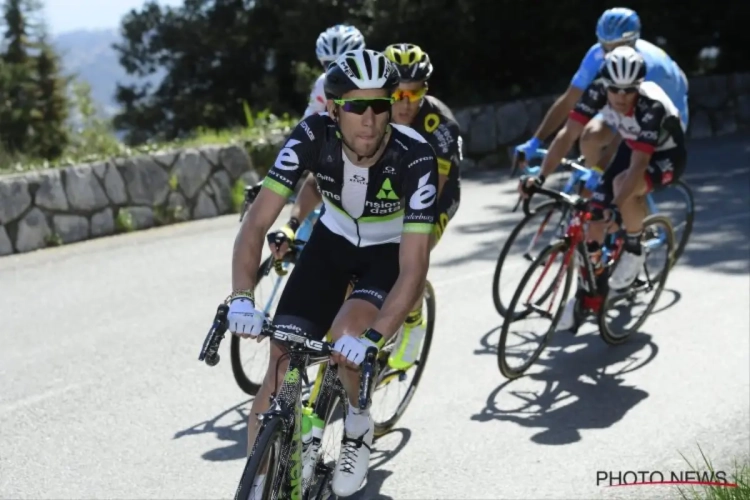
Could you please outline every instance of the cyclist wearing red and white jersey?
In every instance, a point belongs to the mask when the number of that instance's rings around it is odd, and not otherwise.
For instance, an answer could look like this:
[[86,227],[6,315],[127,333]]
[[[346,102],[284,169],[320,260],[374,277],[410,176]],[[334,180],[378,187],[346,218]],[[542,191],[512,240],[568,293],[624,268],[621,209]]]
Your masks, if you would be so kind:
[[[627,233],[620,260],[609,280],[608,286],[616,290],[627,288],[634,282],[644,265],[645,255],[641,246],[641,236],[645,214],[643,197],[655,188],[665,186],[678,180],[683,173],[686,165],[685,137],[678,109],[660,86],[653,82],[644,81],[646,71],[644,57],[631,47],[622,45],[607,54],[600,75],[584,92],[567,121],[552,143],[538,177],[523,178],[520,188],[523,192],[534,183],[540,186],[570,149],[588,122],[600,113],[607,125],[617,130],[628,148],[619,151],[597,186],[592,197],[592,220],[588,230],[588,249],[592,256],[594,268],[601,271],[599,259],[612,204],[618,207]],[[562,330],[572,328],[576,296],[567,305],[558,326]]]
[[320,34],[316,42],[316,55],[325,71],[316,79],[310,95],[308,105],[302,118],[305,118],[312,114],[326,111],[326,99],[324,90],[325,72],[329,64],[337,59],[340,55],[352,50],[365,49],[365,42],[362,33],[354,26],[338,24],[329,28]]

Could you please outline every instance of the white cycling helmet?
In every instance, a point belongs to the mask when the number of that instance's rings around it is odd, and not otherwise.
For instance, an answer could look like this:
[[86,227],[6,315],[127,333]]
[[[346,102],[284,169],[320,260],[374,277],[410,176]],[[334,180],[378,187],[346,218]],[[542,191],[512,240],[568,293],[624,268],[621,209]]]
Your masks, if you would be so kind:
[[601,76],[607,85],[623,88],[636,86],[642,82],[646,75],[646,69],[645,62],[641,54],[636,51],[633,47],[627,46],[619,46],[610,52],[605,56],[604,63],[601,72]]
[[380,52],[368,49],[360,49],[346,52],[336,59],[334,63],[329,65],[325,75],[324,90],[328,98],[338,98],[350,91],[360,89],[385,89],[389,95],[398,87],[400,80],[399,72],[395,65]]
[[366,46],[363,35],[357,28],[352,26],[339,24],[329,28],[320,34],[316,43],[316,54],[321,63],[326,65],[335,60],[341,55],[348,51],[362,49]]

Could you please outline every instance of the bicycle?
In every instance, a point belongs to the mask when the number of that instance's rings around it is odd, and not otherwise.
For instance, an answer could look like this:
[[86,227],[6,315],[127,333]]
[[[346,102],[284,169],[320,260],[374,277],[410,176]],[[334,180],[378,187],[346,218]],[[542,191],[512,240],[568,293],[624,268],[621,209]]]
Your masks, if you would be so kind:
[[[312,227],[321,214],[320,206],[308,215],[300,225],[289,250],[282,260],[275,260],[272,255],[262,261],[256,275],[256,299],[259,305],[263,304],[263,311],[268,318],[272,315],[288,275],[298,258],[312,231]],[[230,356],[233,375],[240,389],[248,395],[254,396],[260,387],[266,372],[270,353],[267,345],[247,342],[236,336],[232,336],[230,344]],[[253,203],[262,186],[262,181],[254,185],[246,187],[244,204],[240,217],[241,223],[249,205]],[[253,359],[250,363],[254,373],[247,373],[242,360],[242,346],[252,346]],[[271,281],[269,298],[264,300],[262,290],[267,277]]]
[[[535,257],[533,250],[537,242],[550,240],[541,238],[546,227],[554,228],[554,237],[561,237],[571,215],[569,206],[553,199],[544,201],[530,210],[511,232],[500,251],[494,272],[492,285],[493,300],[497,313],[505,317],[507,310],[507,299],[504,301],[501,295],[503,272],[503,268],[509,255],[513,254],[511,250],[526,226],[541,217],[541,223],[520,256],[527,262],[533,262]],[[675,237],[679,242],[675,247],[672,260],[672,266],[680,259],[693,229],[694,209],[693,193],[689,186],[681,179],[676,182],[656,191],[657,192],[670,188],[679,192],[686,205],[686,218],[684,222],[673,226]],[[575,160],[564,158],[559,165],[572,169],[571,173],[561,190],[564,193],[581,195],[584,187],[591,175],[591,170],[582,165],[583,156]],[[661,213],[655,201],[652,192],[646,198],[648,214]],[[541,168],[526,166],[524,172],[528,175],[537,175]],[[514,167],[525,158],[521,152],[514,163]],[[547,149],[537,149],[537,155],[547,155]],[[513,213],[519,208],[521,196],[513,209]],[[555,214],[559,216],[554,224],[549,224]]]
[[[422,341],[422,351],[415,363],[406,370],[396,370],[384,371],[382,379],[377,388],[384,389],[394,381],[403,382],[407,380],[407,373],[414,369],[413,379],[406,384],[405,395],[400,397],[394,413],[380,421],[375,420],[375,437],[382,436],[395,426],[419,382],[424,371],[430,348],[435,325],[436,311],[435,291],[428,279],[425,288],[423,309],[426,313],[427,321],[425,335]],[[270,353],[268,345],[251,342],[233,335],[230,344],[230,355],[233,374],[238,386],[246,393],[253,396],[257,394],[267,370]],[[257,284],[261,283],[263,278],[269,277],[273,283],[271,295],[265,303],[257,293],[258,304],[263,304],[263,311],[268,319],[272,316],[276,300],[280,295],[287,275],[295,264],[309,237],[321,211],[319,207],[303,221],[290,248],[282,261],[275,261],[271,255],[259,265]],[[307,407],[314,405],[323,381],[326,363],[320,363],[317,369],[317,374],[307,374],[310,380],[314,378],[314,383],[306,382]],[[261,359],[252,363],[253,368],[260,374],[254,380],[247,372],[241,358],[241,349],[242,345],[251,345],[255,353],[260,353]],[[395,347],[395,341],[400,338],[398,332],[380,352],[380,361],[386,368],[388,357]],[[263,182],[246,188],[244,215],[247,207],[255,200]],[[346,297],[354,286],[352,281]],[[384,403],[377,406],[383,407]]]
[[[568,208],[570,215],[563,237],[551,243],[535,258],[518,285],[504,317],[497,353],[499,370],[508,379],[518,378],[537,360],[553,336],[569,295],[575,267],[571,264],[575,255],[579,272],[579,287],[574,317],[576,322],[571,330],[574,334],[587,315],[596,315],[600,335],[605,342],[611,345],[621,344],[644,323],[656,304],[669,274],[674,247],[674,236],[670,220],[666,216],[659,214],[649,215],[644,221],[644,237],[643,250],[647,256],[654,250],[666,245],[666,262],[664,269],[652,276],[644,262],[645,280],[638,278],[628,289],[621,291],[610,290],[604,295],[597,285],[598,278],[586,245],[584,227],[591,219],[587,200],[577,194],[571,194],[535,186],[530,192],[544,195]],[[529,359],[517,369],[510,367],[508,360],[508,337],[512,323],[529,316],[533,312],[552,320],[552,324],[542,336],[542,340]],[[638,294],[651,292],[655,293],[637,322],[621,336],[614,332],[606,320],[607,313],[621,300],[632,302]],[[602,248],[601,259],[603,277],[605,281],[619,260],[624,241],[624,231],[621,226],[617,231],[608,235]],[[544,287],[540,298],[532,303],[532,297],[539,288],[541,282],[558,256],[563,256],[562,264],[548,287]],[[542,272],[526,300],[522,302],[521,296],[536,271],[541,268]],[[552,305],[559,292],[562,283],[561,299],[553,314]],[[523,203],[523,211],[528,217],[531,195]],[[552,299],[547,310],[539,306],[551,295]],[[514,310],[520,305],[525,309],[518,314]]]
[[[337,376],[337,366],[330,365],[327,361],[334,343],[309,339],[303,334],[299,335],[275,330],[272,326],[270,319],[266,318],[262,335],[272,338],[287,350],[280,360],[288,357],[290,361],[281,386],[271,396],[269,410],[258,416],[261,425],[251,452],[248,457],[234,499],[248,499],[256,476],[264,470],[270,471],[264,482],[263,499],[321,500],[334,498],[330,489],[335,459],[324,461],[322,453],[302,455],[302,382],[309,384],[306,371],[309,366],[320,365],[323,375],[317,396],[311,407],[315,416],[321,416],[324,422],[323,433],[329,425],[337,407],[341,406],[342,413],[346,419],[344,390]],[[375,348],[368,349],[363,364],[358,402],[361,409],[369,407],[373,391],[389,384],[392,379],[401,374],[390,371],[387,360],[395,344],[395,334],[378,353]],[[199,360],[211,366],[217,365],[220,359],[218,352],[219,346],[228,328],[228,304],[222,303],[218,308],[212,324],[199,355]],[[381,436],[395,424],[408,406],[425,365],[432,334],[431,330],[425,339],[426,348],[417,363],[421,367],[406,397],[402,399],[393,417],[385,422],[375,422],[375,438]],[[302,475],[305,464],[313,473],[306,478]],[[266,455],[272,453],[269,465]]]

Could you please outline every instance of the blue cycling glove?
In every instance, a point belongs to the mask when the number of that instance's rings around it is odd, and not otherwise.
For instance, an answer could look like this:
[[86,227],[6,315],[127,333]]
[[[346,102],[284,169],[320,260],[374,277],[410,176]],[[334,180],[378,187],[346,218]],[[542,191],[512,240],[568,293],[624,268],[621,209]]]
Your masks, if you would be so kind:
[[589,170],[589,174],[585,184],[585,189],[591,191],[595,190],[599,184],[601,179],[602,173],[598,168],[593,168]]
[[536,152],[542,145],[542,141],[536,137],[532,137],[529,141],[520,145],[515,147],[516,154],[522,151],[525,155],[527,161],[528,160],[541,156]]

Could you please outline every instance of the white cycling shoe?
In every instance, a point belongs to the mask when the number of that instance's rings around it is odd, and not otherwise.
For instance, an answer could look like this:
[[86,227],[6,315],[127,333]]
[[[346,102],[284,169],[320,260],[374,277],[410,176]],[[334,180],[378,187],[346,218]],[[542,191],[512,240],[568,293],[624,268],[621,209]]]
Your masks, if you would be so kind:
[[374,423],[371,417],[367,415],[367,429],[363,434],[353,435],[346,430],[331,484],[332,492],[339,497],[347,497],[357,492],[367,476],[372,443],[374,438]]
[[623,251],[621,255],[618,263],[609,279],[609,287],[614,290],[621,290],[629,287],[637,278],[645,263],[646,255],[643,249],[641,254],[637,255],[627,251]]

